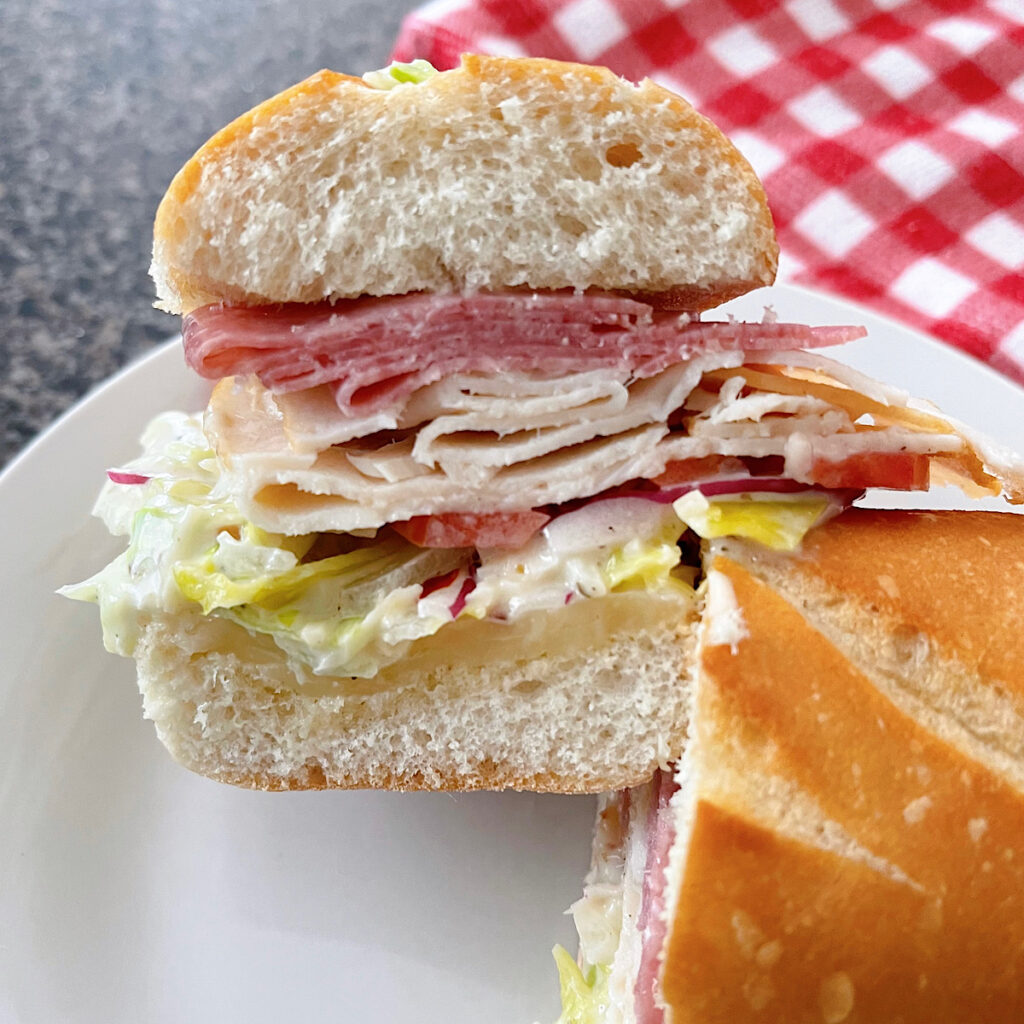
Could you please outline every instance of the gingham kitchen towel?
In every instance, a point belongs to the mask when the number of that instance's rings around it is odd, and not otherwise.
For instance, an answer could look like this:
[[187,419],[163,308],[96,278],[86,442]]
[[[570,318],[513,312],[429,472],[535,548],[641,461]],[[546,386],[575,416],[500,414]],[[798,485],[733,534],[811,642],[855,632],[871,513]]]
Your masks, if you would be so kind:
[[394,59],[426,58],[440,68],[452,67],[462,52],[531,55],[604,64],[633,81],[648,76],[684,96],[732,137],[764,180],[783,251],[779,278],[844,294],[942,338],[1024,382],[1024,0],[560,0],[439,0],[409,15],[395,46]]

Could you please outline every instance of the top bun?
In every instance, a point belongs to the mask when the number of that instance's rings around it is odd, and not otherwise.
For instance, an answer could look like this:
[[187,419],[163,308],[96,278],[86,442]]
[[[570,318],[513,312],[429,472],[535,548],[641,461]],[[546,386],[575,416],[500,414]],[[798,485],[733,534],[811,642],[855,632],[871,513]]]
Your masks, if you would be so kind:
[[157,211],[152,271],[162,309],[181,313],[213,301],[265,304],[427,291],[590,288],[640,293],[662,306],[702,310],[774,280],[778,249],[762,186],[747,162],[717,128],[679,97],[650,81],[629,84],[606,69],[539,59],[467,56],[457,69],[382,91],[359,79],[325,70],[261,104],[214,135],[178,173]]

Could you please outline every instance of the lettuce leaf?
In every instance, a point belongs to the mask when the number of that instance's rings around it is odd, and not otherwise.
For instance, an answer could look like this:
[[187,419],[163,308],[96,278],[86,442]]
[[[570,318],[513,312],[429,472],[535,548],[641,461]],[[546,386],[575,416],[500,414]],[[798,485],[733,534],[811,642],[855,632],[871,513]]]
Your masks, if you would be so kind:
[[347,553],[301,564],[286,542],[294,539],[265,534],[259,538],[255,527],[247,524],[239,541],[226,531],[218,536],[216,547],[201,558],[177,563],[172,567],[175,580],[183,595],[201,605],[204,615],[216,609],[256,603],[278,607],[307,589],[315,580],[333,579],[340,587],[351,587],[391,572],[416,554],[418,549],[397,538],[380,542]]
[[680,562],[680,554],[676,539],[647,541],[637,538],[614,551],[605,564],[604,573],[612,590],[642,589],[655,590],[676,585],[672,572]]
[[[61,589],[67,597],[98,603],[107,649],[130,657],[138,641],[140,624],[153,615],[199,613],[227,618],[254,634],[270,636],[298,671],[368,677],[402,656],[410,644],[462,616],[512,621],[530,612],[558,609],[573,599],[639,589],[671,599],[693,591],[681,568],[677,540],[685,527],[670,507],[639,498],[602,499],[558,516],[520,550],[480,550],[476,563],[467,549],[420,549],[388,530],[374,536],[332,541],[315,535],[291,536],[267,532],[247,520],[222,480],[220,464],[204,433],[201,417],[169,412],[156,418],[143,435],[144,454],[113,472],[95,508],[113,533],[128,536],[126,550],[90,579]],[[423,583],[451,575],[451,584],[423,592]]]
[[400,84],[420,84],[439,73],[428,61],[421,59],[416,59],[411,62],[393,62],[386,68],[365,73],[362,77],[365,82],[373,88],[386,91],[391,89]]
[[812,493],[783,497],[749,493],[708,498],[698,491],[691,491],[674,502],[673,507],[680,519],[701,538],[712,539],[731,536],[749,539],[776,550],[791,551],[797,548],[806,534],[835,505],[828,497]]
[[561,995],[562,1013],[555,1024],[601,1024],[608,1002],[608,983],[611,969],[603,965],[591,966],[585,974],[565,948],[559,945],[552,950],[559,976]]

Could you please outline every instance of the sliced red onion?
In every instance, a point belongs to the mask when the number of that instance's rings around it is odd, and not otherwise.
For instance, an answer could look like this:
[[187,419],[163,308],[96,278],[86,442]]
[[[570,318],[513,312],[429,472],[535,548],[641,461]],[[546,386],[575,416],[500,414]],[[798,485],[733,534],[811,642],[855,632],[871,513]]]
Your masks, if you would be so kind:
[[555,517],[541,531],[551,548],[562,557],[612,545],[623,544],[636,537],[646,537],[656,534],[670,522],[676,522],[675,514],[661,504],[648,500],[646,492],[631,496],[606,496],[589,502]]
[[422,599],[437,591],[445,588],[453,583],[461,571],[458,567],[446,573],[433,577],[422,584],[420,599]]
[[109,480],[117,484],[134,485],[145,484],[152,478],[145,475],[125,471],[108,469],[106,472]]
[[[457,618],[466,605],[468,597],[476,587],[476,567],[471,567],[455,598],[449,606],[449,611],[453,619]],[[420,598],[422,600],[432,594],[451,586],[464,570],[457,568],[446,573],[430,578],[422,584]]]
[[[641,499],[660,504],[669,504],[693,490],[698,490],[707,497],[744,493],[792,493],[811,492],[833,495],[848,504],[863,494],[863,490],[833,490],[787,478],[780,478],[743,476],[732,478],[690,482],[672,487],[648,490],[640,488],[615,492],[615,498]],[[609,497],[598,495],[589,500],[587,504],[610,500]]]
[[476,583],[475,574],[470,574],[463,583],[457,596],[450,607],[450,612],[453,618],[457,618],[466,605],[468,597],[476,587]]
[[696,490],[708,497],[743,494],[810,494],[827,499],[830,504],[826,517],[837,514],[864,494],[863,490],[832,490],[790,479],[742,476],[730,479],[715,479],[688,483],[664,489],[619,491],[594,496],[561,513],[552,508],[553,517],[541,532],[554,552],[563,557],[628,542],[631,538],[654,536],[670,523],[678,526],[677,516],[667,506],[684,495]]

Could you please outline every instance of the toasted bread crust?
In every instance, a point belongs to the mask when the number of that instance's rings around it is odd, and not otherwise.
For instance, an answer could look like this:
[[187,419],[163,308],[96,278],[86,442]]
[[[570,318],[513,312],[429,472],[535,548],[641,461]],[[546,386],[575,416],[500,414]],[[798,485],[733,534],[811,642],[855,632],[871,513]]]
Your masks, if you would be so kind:
[[[897,883],[865,865],[779,834],[776,830],[710,801],[702,801],[696,810],[684,883],[664,972],[663,993],[673,1024],[732,1024],[807,1021],[931,1021],[940,1020],[916,1009],[902,1017],[918,983],[929,935],[926,897],[911,887]],[[892,935],[907,937],[894,958]],[[854,1013],[843,1015],[847,995],[852,993]],[[935,999],[927,999],[928,1006],[935,1012]]]
[[[271,124],[284,115],[293,115],[297,110],[313,112],[326,96],[345,85],[354,88],[370,88],[362,79],[326,69],[322,69],[304,80],[273,96],[236,118],[217,132],[199,148],[173,178],[157,209],[154,225],[154,260],[157,250],[173,250],[183,245],[190,228],[183,208],[201,187],[204,169],[231,155],[237,149],[245,149],[255,127]],[[170,263],[166,268],[167,282],[165,286],[174,300],[164,295],[159,296],[171,312],[185,312],[198,306],[231,296],[217,294],[215,285],[189,274],[186,269]]]
[[[955,721],[927,714],[897,690],[883,690],[808,622],[801,610],[735,560],[718,556],[710,569],[727,582],[744,630],[734,645],[704,643],[694,726],[700,742],[693,769],[698,796],[664,967],[663,987],[675,1021],[852,1021],[1018,1020],[1024,1008],[1024,811],[1020,772],[1004,772]],[[903,513],[851,516],[849,524],[829,525],[790,568],[796,574],[821,563],[857,591],[876,586],[845,559],[893,567],[916,546],[918,567],[940,552],[969,561],[971,525],[990,540],[1004,529],[1019,536],[1024,522],[946,522]],[[993,607],[1020,588],[1020,581],[1003,575],[979,602]],[[911,597],[910,608],[929,614],[924,602]],[[1002,682],[989,678],[979,683],[999,690]]]
[[[154,231],[154,273],[162,306],[176,313],[219,300],[267,303],[370,294],[527,285],[535,288],[596,287],[643,294],[670,307],[707,308],[774,279],[778,250],[763,188],[747,162],[713,124],[695,112],[687,102],[648,80],[633,88],[606,69],[539,59],[515,59],[466,55],[461,66],[418,85],[382,92],[353,77],[325,70],[257,106],[214,135],[176,175],[158,209]],[[326,155],[311,174],[344,161],[344,177],[379,177],[379,164],[394,159],[387,142],[402,117],[418,119],[424,153],[433,149],[436,118],[443,115],[446,132],[458,132],[458,146],[448,146],[449,160],[475,145],[494,148],[487,160],[508,162],[510,168],[558,155],[516,125],[497,138],[491,131],[505,101],[525,104],[531,116],[558,116],[569,134],[575,121],[613,116],[627,140],[622,158],[609,157],[621,170],[580,184],[574,200],[550,198],[546,185],[526,184],[512,197],[517,208],[497,215],[493,180],[470,169],[465,183],[493,213],[481,229],[499,234],[522,231],[526,211],[563,246],[545,253],[542,238],[528,252],[531,265],[518,268],[500,256],[506,246],[462,248],[437,239],[433,220],[416,227],[423,215],[395,180],[381,179],[360,192],[360,203],[393,207],[402,229],[364,267],[359,249],[368,221],[337,204],[337,184],[319,208],[304,206],[311,179],[290,178],[280,167],[323,136]],[[679,200],[705,202],[724,186],[731,194],[726,219],[738,220],[734,240],[725,243],[720,267],[692,280],[680,275],[686,261],[668,255],[677,226],[667,224],[665,236],[636,241],[637,224],[618,211],[619,224],[586,211],[595,191],[613,190],[633,172],[626,170],[646,145],[666,154],[648,160],[693,165],[693,173],[653,167],[623,202],[649,202],[652,195],[672,200],[673,188],[695,188],[711,168],[721,184]],[[253,262],[285,260],[285,250],[247,249],[241,239],[262,217],[291,220],[320,270],[305,277],[284,278],[272,267],[253,268]],[[432,193],[421,152],[402,135],[403,159],[424,182],[420,197]],[[442,218],[477,216],[459,199],[448,211],[449,193],[443,186],[431,197]],[[607,255],[576,259],[564,226],[584,233],[581,243],[608,249]],[[280,188],[234,207],[234,195],[279,174]],[[626,271],[613,251],[627,242],[644,265]],[[473,118],[491,132],[483,143],[473,138]],[[668,157],[674,138],[680,140],[677,154]],[[731,229],[720,223],[713,230],[728,234]],[[216,190],[229,177],[223,198]]]
[[814,531],[807,539],[801,557],[793,563],[795,572],[814,578],[838,594],[866,606],[901,629],[925,633],[941,649],[981,675],[1024,695],[1024,521],[1019,515],[974,511],[903,512],[891,510],[852,509],[823,530]]

